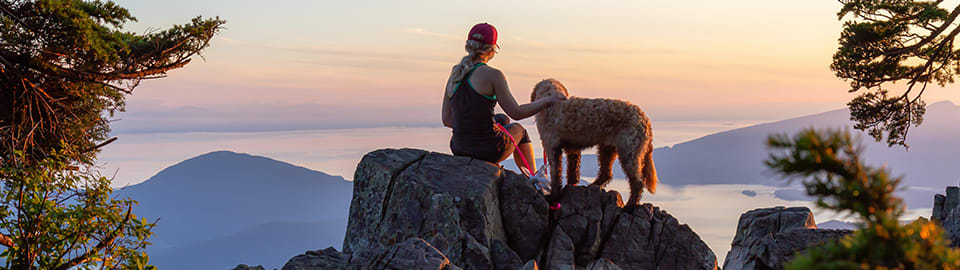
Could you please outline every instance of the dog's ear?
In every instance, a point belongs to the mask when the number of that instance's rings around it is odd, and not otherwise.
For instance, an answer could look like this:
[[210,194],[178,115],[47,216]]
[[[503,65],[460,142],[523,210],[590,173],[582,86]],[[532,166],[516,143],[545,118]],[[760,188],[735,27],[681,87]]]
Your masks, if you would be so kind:
[[548,80],[543,80],[539,82],[538,82],[533,89],[532,93],[531,94],[531,102],[535,101],[537,98],[538,91],[539,93],[543,87],[546,87],[546,84],[549,83]]
[[555,79],[550,79],[552,83],[555,90],[560,93],[567,97],[569,97],[569,94],[566,88],[565,87],[562,83]]

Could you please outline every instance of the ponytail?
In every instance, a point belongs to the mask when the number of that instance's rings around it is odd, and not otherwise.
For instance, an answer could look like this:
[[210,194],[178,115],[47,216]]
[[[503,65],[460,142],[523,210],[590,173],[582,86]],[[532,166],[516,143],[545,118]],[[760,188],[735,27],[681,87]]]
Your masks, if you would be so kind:
[[494,49],[494,45],[490,44],[485,44],[472,40],[466,40],[465,49],[468,54],[461,59],[460,63],[454,66],[451,72],[449,79],[450,84],[447,87],[448,98],[455,89],[451,89],[452,86],[463,80],[465,75],[473,66],[473,62],[479,59],[480,56]]

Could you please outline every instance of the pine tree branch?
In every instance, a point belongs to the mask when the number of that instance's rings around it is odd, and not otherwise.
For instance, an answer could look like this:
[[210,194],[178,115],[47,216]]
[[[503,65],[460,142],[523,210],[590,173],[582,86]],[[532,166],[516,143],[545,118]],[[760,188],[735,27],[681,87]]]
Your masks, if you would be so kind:
[[[958,5],[950,14],[946,20],[944,20],[943,24],[932,32],[925,38],[917,43],[913,45],[890,51],[883,53],[888,56],[898,55],[916,50],[921,47],[931,42],[937,38],[940,34],[952,25],[952,24],[960,14],[960,5]],[[956,33],[956,30],[952,31]]]

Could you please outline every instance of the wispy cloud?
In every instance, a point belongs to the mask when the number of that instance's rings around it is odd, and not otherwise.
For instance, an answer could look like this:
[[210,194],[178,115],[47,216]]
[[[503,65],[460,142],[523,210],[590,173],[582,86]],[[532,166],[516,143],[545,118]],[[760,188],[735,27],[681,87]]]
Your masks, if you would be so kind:
[[[251,48],[261,51],[284,52],[294,53],[298,54],[293,62],[319,62],[311,58],[304,58],[304,56],[330,56],[367,59],[372,60],[397,60],[427,62],[447,62],[450,60],[436,55],[420,54],[409,54],[385,52],[381,52],[366,50],[335,48],[305,45],[287,45],[265,44],[251,42],[224,37],[220,40],[227,44]],[[423,32],[429,35],[443,35],[430,32]],[[277,56],[277,58],[290,58]]]
[[540,50],[584,53],[601,54],[672,54],[679,53],[678,50],[667,48],[651,48],[624,46],[617,46],[591,47],[583,45],[576,45],[549,43],[541,41],[527,39],[518,37],[508,39],[511,44],[505,46],[515,45],[518,47]]
[[403,28],[398,30],[399,32],[417,35],[432,37],[439,38],[447,40],[452,40],[456,41],[465,39],[463,37],[450,34],[447,34],[430,31],[422,28]]

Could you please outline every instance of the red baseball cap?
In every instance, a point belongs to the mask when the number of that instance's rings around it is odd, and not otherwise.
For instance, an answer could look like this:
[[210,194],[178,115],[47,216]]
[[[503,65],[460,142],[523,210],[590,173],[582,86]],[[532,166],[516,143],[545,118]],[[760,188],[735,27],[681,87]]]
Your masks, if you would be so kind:
[[472,40],[482,43],[480,44],[495,45],[499,48],[499,45],[497,45],[497,31],[495,27],[487,23],[481,23],[473,26],[470,31],[468,35],[468,40]]

